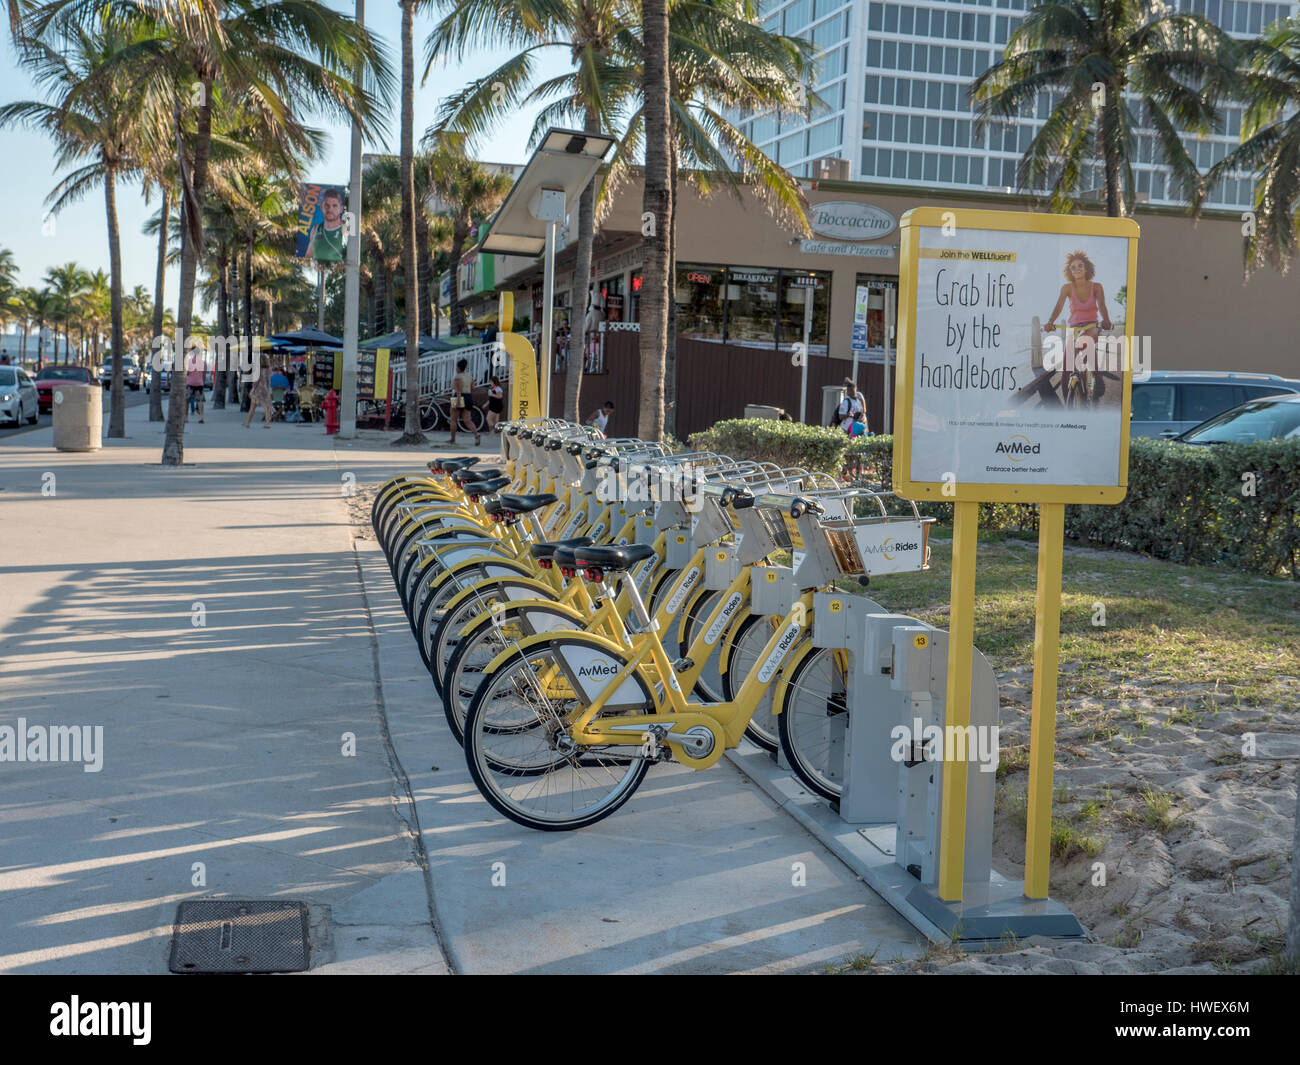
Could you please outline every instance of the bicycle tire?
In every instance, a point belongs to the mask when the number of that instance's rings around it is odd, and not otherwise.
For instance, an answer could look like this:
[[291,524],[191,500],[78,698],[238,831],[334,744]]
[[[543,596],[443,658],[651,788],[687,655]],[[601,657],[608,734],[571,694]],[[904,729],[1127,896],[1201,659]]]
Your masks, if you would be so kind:
[[[469,706],[483,679],[483,667],[506,647],[507,635],[502,635],[496,627],[485,617],[473,630],[457,643],[443,671],[444,679],[440,691],[446,720],[458,743],[463,744],[464,724]],[[517,625],[523,612],[517,608],[508,608],[497,617],[502,626]],[[528,614],[546,614],[570,627],[574,624],[567,614],[549,612],[543,606],[528,607]]]
[[[755,667],[758,657],[771,635],[777,620],[765,615],[751,615],[740,623],[730,650],[727,668],[722,674],[723,692],[726,702],[734,701],[749,672]],[[773,712],[772,692],[769,688],[745,729],[745,736],[758,746],[771,753],[775,753],[779,745],[778,723]]]
[[826,724],[832,718],[847,714],[843,674],[835,660],[835,650],[819,647],[800,661],[790,676],[782,698],[781,712],[778,716],[781,748],[793,772],[810,791],[829,800],[837,800],[842,793],[842,781],[836,778],[831,761],[832,751],[827,735]]
[[[603,756],[599,749],[586,748],[577,753],[563,755],[553,749],[551,738],[563,732],[558,701],[541,694],[535,707],[527,701],[527,693],[540,687],[535,674],[537,667],[557,662],[557,652],[550,646],[518,652],[482,681],[467,711],[464,732],[464,749],[467,766],[481,794],[498,812],[518,824],[538,831],[568,831],[590,826],[613,814],[631,798],[647,774],[649,764],[645,758],[625,755]],[[543,800],[560,799],[562,788],[591,780],[580,773],[587,768],[612,777],[612,769],[624,771],[613,787],[602,788],[598,780],[589,785],[596,798],[582,809],[529,812],[522,804],[530,793]],[[537,719],[539,727],[530,731],[540,734],[529,739],[527,733],[503,732],[500,726],[512,709],[521,721]],[[521,682],[524,696],[506,709],[499,700],[508,699],[516,682]],[[637,675],[648,708],[655,704],[643,678]],[[545,787],[539,787],[539,777],[548,778]]]
[[[693,693],[706,703],[719,703],[724,701],[722,676],[719,667],[724,641],[720,638],[714,647],[693,688]],[[706,621],[725,594],[725,590],[707,592],[696,600],[685,619],[684,636],[679,645],[681,657],[686,658],[702,624]]]

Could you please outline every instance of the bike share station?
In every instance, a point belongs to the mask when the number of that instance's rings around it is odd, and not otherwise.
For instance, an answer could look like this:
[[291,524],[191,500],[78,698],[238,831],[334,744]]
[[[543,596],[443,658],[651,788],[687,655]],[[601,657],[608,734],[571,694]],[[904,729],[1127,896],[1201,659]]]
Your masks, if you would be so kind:
[[[1042,323],[1057,300],[1066,301],[1067,261],[1079,257],[1111,301],[1119,294],[1126,320],[1091,331],[1124,336],[1124,353],[1132,343],[1138,228],[1132,220],[921,208],[905,214],[901,226],[900,312],[893,465],[895,491],[906,499],[955,503],[950,631],[890,612],[864,596],[815,593],[813,645],[847,649],[844,715],[828,707],[826,741],[842,753],[842,795],[836,809],[815,798],[750,745],[728,753],[735,762],[930,940],[977,943],[1032,936],[1081,937],[1086,932],[1070,911],[1049,897],[1051,812],[1065,503],[1114,504],[1126,496],[1132,363],[1124,358],[1121,386],[1088,406],[1052,405],[1029,383],[1054,368],[1076,393],[1071,373],[1097,372],[1097,351],[1083,342],[1042,359]],[[1025,879],[1008,879],[991,866],[996,766],[971,765],[982,734],[996,738],[1001,704],[993,669],[973,644],[976,551],[980,502],[1038,503],[1040,509]],[[754,612],[788,611],[796,590],[836,578],[835,537],[806,535],[793,569],[754,570]],[[863,569],[869,575],[920,569],[900,552],[900,537],[872,541],[855,529]],[[1081,319],[1070,332],[1089,335]]]
[[[823,731],[828,776],[839,788],[839,801],[828,804],[749,742],[727,755],[927,938],[978,945],[1031,936],[1080,937],[1086,932],[1072,913],[1049,897],[1050,836],[1065,504],[1114,504],[1126,496],[1131,364],[1125,357],[1119,386],[1102,391],[1089,341],[1104,333],[1132,343],[1138,228],[1131,220],[920,207],[902,218],[898,363],[895,381],[894,494],[912,503],[911,514],[889,514],[880,499],[893,493],[799,486],[798,494],[769,479],[744,507],[718,505],[719,485],[700,484],[698,505],[684,506],[671,492],[624,500],[619,514],[635,514],[635,541],[652,544],[663,535],[669,568],[696,567],[705,588],[722,592],[752,565],[749,613],[785,619],[812,590],[811,646],[839,654],[844,687],[827,698]],[[981,502],[1034,503],[1040,506],[1025,879],[1003,877],[992,865],[999,696],[994,670],[973,644],[977,535]],[[916,572],[928,565],[930,520],[916,513],[920,501],[954,503],[950,631],[887,610],[865,595],[823,590],[847,576]],[[526,419],[539,408],[534,353],[524,339],[504,332],[500,339],[512,362],[513,414]],[[589,519],[611,500],[595,498],[606,474],[557,450],[554,471],[581,490]],[[1069,345],[1044,356],[1042,334],[1069,299]],[[1085,322],[1078,287],[1090,288],[1099,322]],[[753,668],[774,674],[782,665],[783,647]],[[789,567],[760,564],[780,549],[792,552]],[[820,514],[800,509],[799,502],[824,493]],[[1122,308],[1124,319],[1111,322],[1106,300]],[[777,681],[771,704],[779,705],[787,678]],[[880,514],[855,514],[860,502],[879,507]],[[516,446],[503,437],[503,458]]]

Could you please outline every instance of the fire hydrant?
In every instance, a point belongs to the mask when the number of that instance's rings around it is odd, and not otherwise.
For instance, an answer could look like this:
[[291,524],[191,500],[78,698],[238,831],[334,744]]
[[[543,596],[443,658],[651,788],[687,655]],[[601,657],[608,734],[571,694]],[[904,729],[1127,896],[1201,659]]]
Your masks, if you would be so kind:
[[332,388],[322,402],[322,407],[325,412],[326,435],[337,433],[339,428],[339,417],[338,413],[339,399],[335,391]]

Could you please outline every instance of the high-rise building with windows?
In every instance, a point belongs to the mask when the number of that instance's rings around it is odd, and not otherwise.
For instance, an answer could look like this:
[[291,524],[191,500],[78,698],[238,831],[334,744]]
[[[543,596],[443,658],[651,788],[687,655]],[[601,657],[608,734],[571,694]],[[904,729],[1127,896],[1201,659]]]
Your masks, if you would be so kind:
[[[811,40],[820,59],[814,89],[826,106],[806,114],[737,115],[749,137],[779,163],[801,177],[827,176],[878,183],[980,190],[1015,188],[1017,164],[1053,102],[1044,93],[1035,112],[977,130],[967,89],[975,77],[999,61],[1010,35],[1023,18],[1028,0],[763,0],[759,12],[768,30]],[[1254,37],[1274,21],[1297,14],[1300,3],[1247,0],[1175,0],[1178,9],[1205,16],[1237,37]],[[1176,190],[1170,189],[1167,169],[1154,161],[1152,132],[1139,128],[1138,153],[1134,168],[1138,197],[1154,204],[1178,204]],[[1193,142],[1196,161],[1202,171],[1223,158],[1239,141],[1242,107],[1225,107],[1225,128],[1219,133]],[[1246,177],[1227,179],[1213,190],[1209,206],[1232,208],[1252,203],[1252,182]],[[825,159],[842,160],[837,166],[818,166]]]

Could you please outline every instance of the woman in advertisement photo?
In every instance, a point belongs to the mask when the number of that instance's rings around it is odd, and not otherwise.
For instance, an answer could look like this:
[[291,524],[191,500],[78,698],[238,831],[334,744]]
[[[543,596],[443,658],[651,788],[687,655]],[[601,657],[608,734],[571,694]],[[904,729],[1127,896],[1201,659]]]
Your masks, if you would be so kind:
[[[1094,360],[1101,329],[1110,330],[1111,322],[1106,306],[1103,286],[1094,280],[1096,273],[1094,264],[1085,252],[1076,249],[1067,256],[1064,271],[1066,282],[1061,287],[1056,304],[1043,328],[1047,333],[1056,330],[1056,320],[1068,299],[1070,310],[1067,326],[1067,336],[1073,335],[1076,352],[1081,337],[1090,337]],[[1099,402],[1105,391],[1104,381],[1100,373],[1083,370],[1073,370],[1067,365],[1061,372],[1061,396],[1065,406],[1094,405]]]

